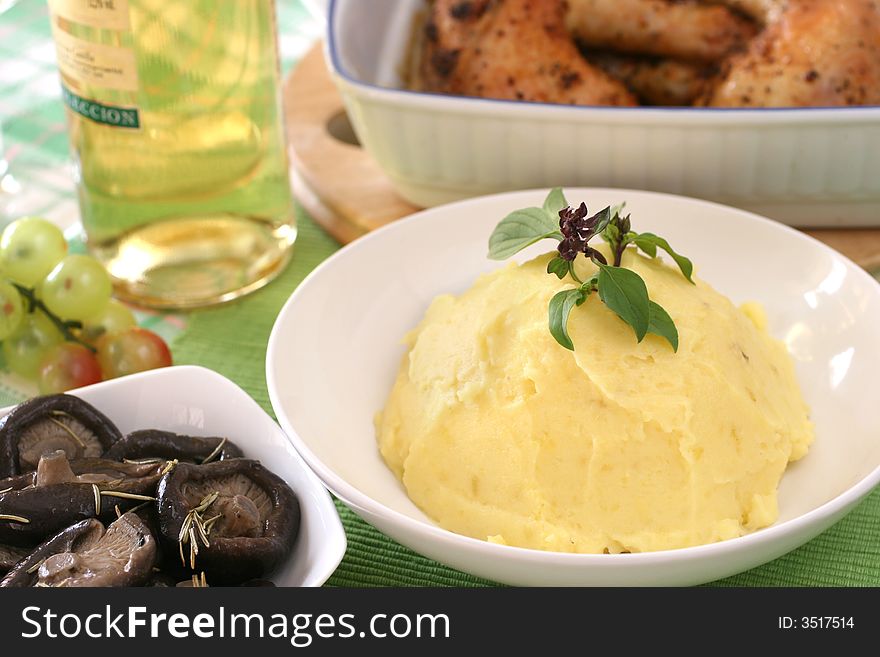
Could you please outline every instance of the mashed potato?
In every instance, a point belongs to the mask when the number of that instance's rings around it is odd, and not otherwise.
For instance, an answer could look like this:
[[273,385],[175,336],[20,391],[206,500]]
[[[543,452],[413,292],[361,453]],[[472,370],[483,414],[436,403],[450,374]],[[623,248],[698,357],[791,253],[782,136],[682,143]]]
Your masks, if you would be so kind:
[[642,275],[653,298],[669,312],[680,332],[680,350],[675,354],[666,340],[650,335],[639,345],[632,330],[593,295],[570,315],[569,330],[577,351],[570,352],[556,343],[547,329],[547,306],[553,294],[571,285],[546,274],[547,255],[520,266],[513,263],[480,279],[460,297],[438,296],[420,325],[406,337],[409,348],[384,411],[377,416],[378,441],[383,458],[403,484],[412,500],[441,526],[458,533],[502,544],[547,550],[589,553],[664,550],[729,539],[775,522],[777,515],[777,485],[788,463],[805,455],[814,433],[785,347],[767,334],[761,309],[751,305],[740,309],[703,282],[691,286],[677,270],[629,251],[622,263]]

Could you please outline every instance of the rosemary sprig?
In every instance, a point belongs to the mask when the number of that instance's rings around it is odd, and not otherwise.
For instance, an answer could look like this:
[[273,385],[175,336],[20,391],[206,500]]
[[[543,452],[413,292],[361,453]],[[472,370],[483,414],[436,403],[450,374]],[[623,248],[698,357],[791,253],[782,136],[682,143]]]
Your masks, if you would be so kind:
[[200,464],[206,464],[211,462],[218,457],[221,452],[227,441],[227,437],[223,437],[215,448]]
[[149,502],[157,501],[157,498],[151,496],[112,490],[101,490],[99,495],[103,496],[112,497]]
[[31,521],[27,518],[21,516],[10,514],[0,514],[0,521],[4,521],[15,522],[21,524],[30,524]]
[[38,570],[42,565],[45,561],[45,559],[42,559],[36,563],[30,568],[27,570],[27,574],[32,574]]
[[145,501],[133,507],[126,512],[128,513],[136,513],[150,504],[151,501]]
[[54,417],[47,418],[53,423],[58,426],[62,428],[66,433],[70,435],[79,446],[84,449],[86,448],[85,442],[66,424],[59,420]]
[[204,521],[204,525],[205,531],[209,534],[214,525],[222,516],[222,514],[218,514]]
[[179,463],[179,459],[174,459],[166,462],[165,467],[160,471],[160,475],[164,476],[174,470],[174,469]]
[[97,484],[92,484],[93,491],[95,504],[95,516],[98,517],[101,515],[102,507],[101,493],[100,489]]
[[188,544],[190,551],[190,569],[195,570],[195,564],[199,549],[199,541],[206,548],[210,547],[209,536],[211,528],[220,515],[214,516],[208,521],[204,520],[203,515],[219,496],[219,492],[215,491],[203,497],[199,504],[188,512],[182,524],[178,537],[180,557],[183,565],[187,566],[187,561],[184,555],[184,545]]

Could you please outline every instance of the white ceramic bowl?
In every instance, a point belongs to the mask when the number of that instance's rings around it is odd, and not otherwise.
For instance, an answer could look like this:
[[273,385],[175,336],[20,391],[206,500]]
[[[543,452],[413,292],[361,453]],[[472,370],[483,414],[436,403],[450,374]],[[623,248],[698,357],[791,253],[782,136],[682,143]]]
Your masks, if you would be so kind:
[[401,195],[418,206],[427,207],[481,194],[551,185],[627,187],[690,195],[742,207],[796,226],[880,225],[880,107],[853,108],[751,109],[633,108],[577,107],[468,98],[404,91],[400,75],[415,13],[425,6],[424,0],[329,0],[327,60],[360,141],[381,166]]
[[[464,571],[506,583],[524,585],[684,585],[721,578],[764,563],[808,541],[842,517],[880,481],[880,417],[877,413],[876,377],[880,367],[877,328],[880,324],[880,285],[849,260],[816,241],[782,225],[745,212],[702,201],[646,192],[578,189],[566,191],[570,202],[585,200],[593,209],[626,200],[639,230],[659,233],[696,262],[699,276],[736,301],[757,300],[766,306],[771,333],[785,341],[795,361],[798,378],[816,422],[817,438],[808,455],[787,470],[779,491],[780,518],[776,524],[753,534],[720,543],[664,552],[617,555],[560,554],[496,545],[441,530],[414,505],[378,453],[372,418],[383,407],[404,351],[401,337],[418,323],[435,294],[464,291],[479,274],[499,266],[486,259],[487,238],[498,220],[513,209],[541,204],[546,191],[531,191],[486,197],[425,211],[375,232],[347,246],[314,271],[285,304],[271,334],[267,357],[268,389],[277,418],[299,452],[332,491],[368,522],[415,551]],[[522,260],[548,249],[540,244],[521,254]]]
[[[247,393],[228,379],[209,369],[193,366],[176,366],[141,373],[104,382],[70,392],[89,402],[108,416],[124,434],[135,430],[151,428],[198,436],[226,436],[240,447],[247,458],[256,459],[287,482],[297,495],[301,509],[301,525],[294,550],[284,566],[274,573],[272,580],[279,586],[321,586],[335,570],[346,550],[346,538],[336,509],[327,491],[298,455],[278,426]],[[0,418],[9,412],[10,407],[0,410]]]

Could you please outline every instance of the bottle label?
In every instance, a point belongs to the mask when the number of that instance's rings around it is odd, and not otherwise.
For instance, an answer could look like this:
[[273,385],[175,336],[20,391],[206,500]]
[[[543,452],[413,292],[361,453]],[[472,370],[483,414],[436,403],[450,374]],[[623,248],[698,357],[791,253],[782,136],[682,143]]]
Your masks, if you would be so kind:
[[74,80],[87,84],[115,90],[138,91],[138,80],[136,62],[134,51],[129,48],[90,43],[71,35],[53,24],[53,35],[56,46],[58,64],[63,74]]
[[119,30],[130,30],[130,24],[128,0],[49,0],[50,8],[53,14],[60,16],[70,21],[99,28]]
[[136,129],[140,128],[140,118],[137,108],[108,105],[80,97],[71,91],[62,83],[62,97],[66,105],[75,112],[98,123],[115,127]]

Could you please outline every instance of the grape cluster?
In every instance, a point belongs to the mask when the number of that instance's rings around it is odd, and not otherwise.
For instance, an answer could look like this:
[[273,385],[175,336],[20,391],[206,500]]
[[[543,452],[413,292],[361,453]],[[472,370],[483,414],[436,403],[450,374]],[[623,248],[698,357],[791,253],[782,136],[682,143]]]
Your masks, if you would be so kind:
[[111,298],[112,287],[109,275],[98,261],[88,255],[68,254],[66,241],[60,229],[49,221],[36,217],[25,217],[10,223],[0,235],[0,339],[7,369],[37,382],[42,393],[55,393],[140,371],[171,365],[170,350],[159,335],[137,326],[134,316],[126,306]]

